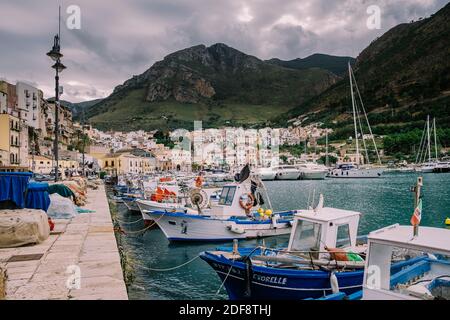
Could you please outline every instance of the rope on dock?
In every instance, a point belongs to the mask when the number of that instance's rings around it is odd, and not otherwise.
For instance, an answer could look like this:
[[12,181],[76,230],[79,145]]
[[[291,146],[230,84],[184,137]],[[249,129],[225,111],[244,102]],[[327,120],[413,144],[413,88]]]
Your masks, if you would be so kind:
[[[124,233],[122,234],[126,235],[130,234],[131,235],[143,233],[145,232],[152,227],[164,216],[166,212],[165,212],[156,220],[154,220],[151,224],[140,230],[134,231],[124,231],[119,225],[118,232]],[[118,218],[115,218],[115,219],[117,222],[120,221]],[[143,218],[139,219],[142,220]]]
[[147,267],[139,264],[135,264],[139,267],[146,270],[150,271],[161,272],[165,272],[175,270],[187,265],[194,261],[200,257],[200,255],[197,255],[192,259],[180,265],[174,267],[163,269],[159,269]]
[[135,221],[128,222],[126,221],[121,220],[117,218],[116,217],[116,221],[120,223],[121,224],[127,224],[129,225],[134,224],[143,220],[142,216],[141,218]]

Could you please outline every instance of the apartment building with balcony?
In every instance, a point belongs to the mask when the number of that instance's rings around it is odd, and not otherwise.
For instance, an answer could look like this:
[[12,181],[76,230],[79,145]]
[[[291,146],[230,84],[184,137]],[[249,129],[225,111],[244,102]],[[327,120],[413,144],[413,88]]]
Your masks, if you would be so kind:
[[17,107],[21,114],[21,118],[25,120],[27,125],[34,128],[39,129],[39,119],[41,111],[41,107],[40,94],[39,89],[32,86],[26,83],[22,82],[17,82],[16,86],[17,102]]

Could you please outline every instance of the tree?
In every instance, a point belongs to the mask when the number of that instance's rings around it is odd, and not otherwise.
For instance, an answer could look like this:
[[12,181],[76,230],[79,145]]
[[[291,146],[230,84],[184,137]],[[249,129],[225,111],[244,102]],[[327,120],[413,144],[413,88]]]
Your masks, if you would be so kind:
[[[337,157],[329,155],[328,157],[328,161],[330,165],[333,165],[337,163],[338,159]],[[321,157],[320,157],[318,161],[318,162],[322,164],[326,164],[326,155],[325,155]]]

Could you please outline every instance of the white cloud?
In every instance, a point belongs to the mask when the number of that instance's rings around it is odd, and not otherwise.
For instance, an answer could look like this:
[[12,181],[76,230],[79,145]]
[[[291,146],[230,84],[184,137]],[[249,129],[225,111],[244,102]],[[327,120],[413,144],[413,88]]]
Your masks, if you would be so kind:
[[[447,0],[335,0],[232,0],[222,1],[200,0],[181,0],[175,1],[157,0],[103,1],[78,0],[76,4],[81,8],[82,30],[66,30],[63,22],[62,41],[63,63],[69,68],[61,74],[61,81],[65,89],[64,100],[75,101],[103,97],[110,93],[114,87],[134,75],[142,73],[155,62],[171,52],[202,43],[208,45],[218,42],[223,42],[237,49],[264,59],[275,57],[290,59],[306,56],[317,52],[339,55],[356,55],[373,40],[397,24],[430,15],[445,5]],[[0,77],[5,77],[12,81],[25,79],[38,84],[48,97],[53,95],[54,74],[50,62],[45,54],[50,48],[53,36],[57,30],[57,4],[51,0],[32,1],[17,0],[2,4],[0,24],[0,41],[2,52],[0,63]],[[373,4],[380,6],[382,15],[382,30],[368,30],[366,26],[367,15],[366,8]],[[65,18],[65,8],[74,3],[70,0],[61,0],[63,17]]]

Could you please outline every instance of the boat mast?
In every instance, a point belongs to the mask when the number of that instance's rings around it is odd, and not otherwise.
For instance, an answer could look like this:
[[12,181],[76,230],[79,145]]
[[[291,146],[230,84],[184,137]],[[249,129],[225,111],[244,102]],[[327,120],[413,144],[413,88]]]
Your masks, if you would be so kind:
[[326,163],[325,163],[328,168],[329,166],[329,162],[328,147],[328,129],[326,132]]
[[431,145],[430,128],[430,117],[428,114],[427,119],[427,129],[428,145],[428,155],[429,161],[428,161],[430,164],[431,160]]
[[433,119],[434,135],[435,152],[436,163],[437,161],[438,163],[438,156],[437,143],[436,126],[436,122],[434,117]]
[[356,117],[356,110],[354,93],[353,89],[352,72],[350,62],[348,63],[349,73],[350,83],[351,93],[352,103],[354,122],[355,135],[356,143],[356,156],[357,164],[359,167],[360,163],[359,147],[358,138],[357,124]]

